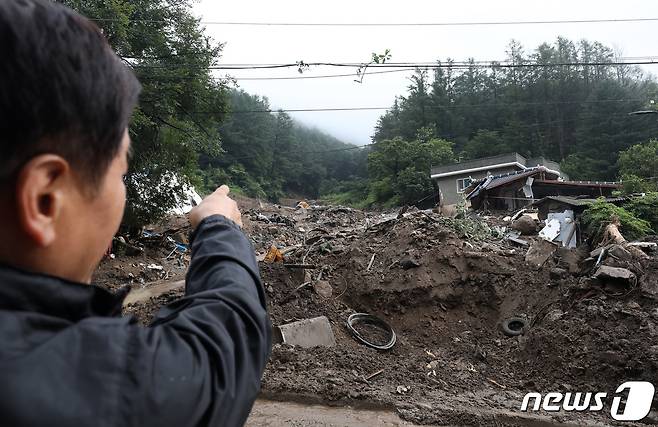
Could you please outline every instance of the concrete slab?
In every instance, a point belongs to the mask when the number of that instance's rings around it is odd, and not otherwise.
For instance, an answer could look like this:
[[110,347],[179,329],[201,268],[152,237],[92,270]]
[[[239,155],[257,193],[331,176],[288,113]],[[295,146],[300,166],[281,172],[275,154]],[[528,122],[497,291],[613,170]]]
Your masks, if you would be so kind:
[[297,345],[306,348],[319,346],[332,347],[336,345],[336,341],[330,324],[328,318],[324,316],[320,316],[312,319],[307,319],[283,325],[278,326],[281,336],[283,342],[292,345]]

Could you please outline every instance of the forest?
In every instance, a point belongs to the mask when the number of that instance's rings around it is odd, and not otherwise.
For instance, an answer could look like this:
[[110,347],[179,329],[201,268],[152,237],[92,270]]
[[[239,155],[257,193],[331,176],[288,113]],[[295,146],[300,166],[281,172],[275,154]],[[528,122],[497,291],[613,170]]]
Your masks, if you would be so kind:
[[315,198],[333,191],[338,182],[351,182],[367,174],[367,154],[365,150],[343,142],[318,130],[294,121],[286,112],[271,112],[267,98],[249,94],[241,90],[233,89],[228,91],[228,102],[230,112],[219,127],[222,152],[213,156],[202,154],[199,160],[204,182],[203,188],[210,190],[226,182],[239,192],[250,196],[276,200],[284,195]]
[[[541,156],[560,162],[562,168],[572,179],[614,181],[623,174],[632,175],[632,165],[620,163],[620,153],[638,144],[646,143],[657,134],[658,122],[655,115],[636,115],[628,113],[653,109],[657,86],[654,77],[631,65],[619,65],[612,49],[599,43],[584,40],[575,42],[559,37],[555,42],[542,44],[529,53],[515,40],[508,45],[506,62],[499,64],[480,64],[471,59],[465,65],[453,66],[453,61],[438,62],[434,70],[418,70],[412,78],[406,95],[398,97],[391,108],[380,119],[373,136],[374,143],[369,170],[376,172],[369,193],[372,202],[397,202],[405,198],[403,192],[382,195],[379,190],[378,165],[372,161],[396,139],[421,144],[428,133],[438,140],[450,141],[454,156],[443,157],[445,162],[516,152],[528,157]],[[406,180],[408,173],[401,175],[403,168],[385,173],[390,181]],[[415,163],[416,170],[427,170],[427,166]],[[421,187],[431,188],[427,180]],[[657,175],[647,172],[649,177]]]
[[[220,64],[223,44],[209,38],[187,0],[59,0],[96,21],[119,56],[133,69],[144,87],[130,129],[134,155],[127,178],[128,202],[124,223],[135,225],[160,219],[182,196],[185,187],[192,184],[203,194],[226,182],[237,192],[274,201],[284,196],[309,198],[364,207],[420,203],[434,192],[429,177],[429,166],[515,151],[525,156],[543,156],[561,163],[562,167],[573,179],[612,180],[623,178],[628,190],[654,190],[658,174],[656,143],[651,141],[658,129],[657,115],[629,115],[633,111],[653,109],[657,88],[656,79],[636,66],[620,63],[614,50],[597,42],[558,39],[529,50],[513,40],[507,48],[507,58],[502,63],[460,62],[448,59],[417,70],[373,130],[372,143],[362,148],[347,144],[319,130],[297,123],[283,111],[273,111],[266,97],[241,91],[229,77],[218,77],[212,70]],[[641,169],[630,159],[641,159]]]

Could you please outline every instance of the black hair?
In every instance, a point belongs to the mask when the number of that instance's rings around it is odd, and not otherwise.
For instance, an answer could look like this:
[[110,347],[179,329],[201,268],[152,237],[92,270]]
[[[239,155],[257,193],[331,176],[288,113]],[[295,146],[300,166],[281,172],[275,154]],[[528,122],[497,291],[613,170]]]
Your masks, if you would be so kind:
[[68,161],[76,174],[95,186],[99,184],[120,147],[122,138],[136,104],[141,87],[131,69],[114,53],[102,32],[94,23],[69,8],[50,0],[0,0],[0,183],[11,182],[23,165],[35,156],[47,153],[59,154]]

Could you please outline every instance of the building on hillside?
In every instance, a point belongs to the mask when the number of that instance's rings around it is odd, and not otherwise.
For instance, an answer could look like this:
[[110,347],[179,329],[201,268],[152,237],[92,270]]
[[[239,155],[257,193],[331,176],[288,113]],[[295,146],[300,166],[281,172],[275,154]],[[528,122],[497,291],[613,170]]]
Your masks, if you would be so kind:
[[545,168],[547,176],[556,178],[569,179],[566,175],[561,173],[559,164],[541,157],[528,159],[517,153],[512,153],[471,160],[449,165],[431,167],[431,177],[438,186],[439,194],[439,204],[443,206],[455,205],[465,197],[464,191],[473,183],[491,176],[498,176],[525,171],[540,166]]
[[465,191],[466,199],[473,209],[496,210],[516,210],[527,206],[535,201],[549,197],[564,197],[573,200],[587,199],[591,200],[600,197],[610,197],[613,191],[621,187],[618,183],[607,182],[567,181],[561,178],[558,173],[543,166],[536,166],[525,170],[501,175],[491,175],[478,181],[473,182]]

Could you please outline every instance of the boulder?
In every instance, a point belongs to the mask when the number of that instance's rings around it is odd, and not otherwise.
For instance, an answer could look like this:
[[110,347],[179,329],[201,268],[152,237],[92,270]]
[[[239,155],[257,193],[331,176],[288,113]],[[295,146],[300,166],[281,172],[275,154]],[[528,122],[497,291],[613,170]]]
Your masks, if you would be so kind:
[[624,268],[613,267],[602,265],[597,270],[593,277],[597,279],[609,279],[621,281],[626,282],[634,282],[636,278],[635,274],[629,270]]
[[533,218],[527,215],[522,215],[512,223],[511,228],[514,230],[518,231],[523,235],[532,235],[536,234],[537,230],[537,224]]

